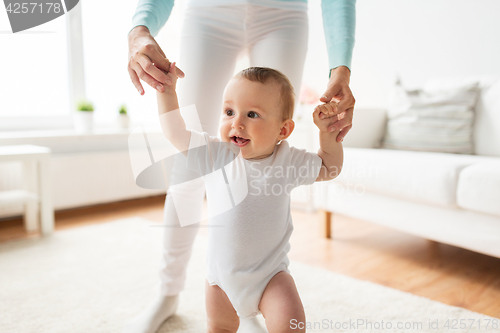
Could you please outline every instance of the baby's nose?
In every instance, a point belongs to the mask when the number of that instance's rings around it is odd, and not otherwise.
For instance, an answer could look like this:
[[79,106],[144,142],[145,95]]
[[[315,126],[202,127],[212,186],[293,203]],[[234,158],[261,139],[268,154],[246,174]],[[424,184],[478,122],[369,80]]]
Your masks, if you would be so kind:
[[237,121],[233,122],[233,123],[231,127],[234,129],[240,129],[240,130],[244,129],[244,127],[243,123],[239,122],[240,121]]

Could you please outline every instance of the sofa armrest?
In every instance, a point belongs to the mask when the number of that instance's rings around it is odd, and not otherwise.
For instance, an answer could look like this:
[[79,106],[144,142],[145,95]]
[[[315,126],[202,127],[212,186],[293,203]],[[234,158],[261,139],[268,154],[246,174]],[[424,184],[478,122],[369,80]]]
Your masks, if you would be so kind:
[[365,109],[361,108],[359,109],[355,108],[354,113],[353,126],[345,138],[343,143],[344,147],[361,148],[379,148],[385,131],[386,121],[386,110],[382,109]]

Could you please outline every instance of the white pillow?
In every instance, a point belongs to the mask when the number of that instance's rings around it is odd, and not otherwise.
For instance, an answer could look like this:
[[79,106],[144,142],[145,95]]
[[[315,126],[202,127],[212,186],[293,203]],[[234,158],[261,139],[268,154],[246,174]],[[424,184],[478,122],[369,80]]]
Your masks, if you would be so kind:
[[479,87],[481,91],[476,104],[475,109],[473,136],[474,154],[478,155],[495,156],[500,156],[500,77],[497,75],[484,75],[475,77],[466,76],[444,77],[437,76],[426,82],[424,90],[442,90],[459,85],[463,86],[475,82],[479,82]]
[[393,90],[390,98],[388,110],[388,121],[382,147],[392,149],[471,154],[473,153],[472,135],[474,116],[474,109],[479,93],[479,84],[475,82],[470,84],[439,90],[435,89],[421,90],[406,90],[398,80]]

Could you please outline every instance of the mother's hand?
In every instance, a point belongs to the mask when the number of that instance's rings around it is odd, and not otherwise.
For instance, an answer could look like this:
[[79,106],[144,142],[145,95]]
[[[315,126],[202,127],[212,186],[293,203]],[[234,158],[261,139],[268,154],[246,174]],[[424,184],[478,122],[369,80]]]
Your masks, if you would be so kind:
[[346,66],[341,66],[331,70],[331,76],[329,82],[328,82],[326,91],[320,99],[321,102],[327,103],[333,100],[338,101],[337,108],[334,114],[339,114],[339,120],[329,126],[328,130],[335,129],[332,131],[341,130],[337,136],[336,141],[338,142],[342,141],[352,126],[353,114],[355,100],[349,87],[350,77],[350,71]]
[[[128,38],[129,46],[129,54],[128,69],[129,75],[134,85],[142,96],[145,93],[139,78],[144,81],[159,92],[163,92],[164,88],[163,84],[172,85],[172,82],[162,70],[168,72],[170,64],[164,53],[150,33],[148,28],[144,26],[137,26],[129,32]],[[184,73],[176,67],[178,77],[185,77]]]

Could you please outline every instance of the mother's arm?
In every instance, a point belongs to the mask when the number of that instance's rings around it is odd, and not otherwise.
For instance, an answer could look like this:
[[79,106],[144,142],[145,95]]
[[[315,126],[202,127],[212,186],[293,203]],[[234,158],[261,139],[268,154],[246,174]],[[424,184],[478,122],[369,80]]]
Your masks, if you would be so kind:
[[[132,20],[133,26],[128,35],[129,51],[128,72],[133,83],[141,95],[145,93],[141,84],[140,79],[146,82],[152,87],[160,92],[164,91],[164,84],[171,85],[172,83],[162,70],[168,71],[171,64],[154,38],[167,21],[174,5],[174,0],[139,0],[136,10]],[[178,77],[184,77],[184,73],[177,68]]]
[[335,114],[345,113],[337,122],[329,127],[329,129],[340,130],[336,140],[341,142],[352,126],[353,113],[355,100],[349,87],[350,79],[350,69],[355,38],[355,6],[356,0],[322,0],[322,7],[323,23],[328,54],[330,73],[330,78],[325,92],[319,100],[325,103],[329,103],[332,99],[338,101],[337,110]]

